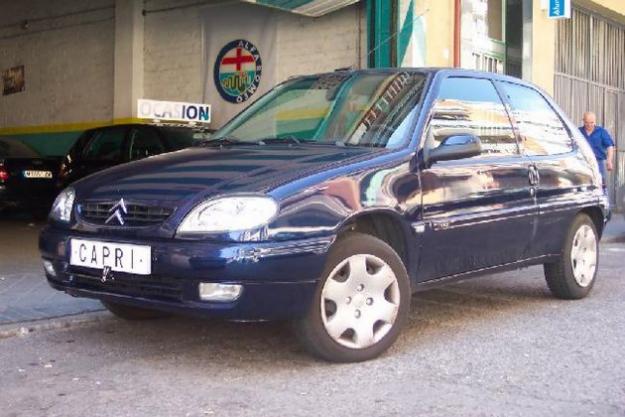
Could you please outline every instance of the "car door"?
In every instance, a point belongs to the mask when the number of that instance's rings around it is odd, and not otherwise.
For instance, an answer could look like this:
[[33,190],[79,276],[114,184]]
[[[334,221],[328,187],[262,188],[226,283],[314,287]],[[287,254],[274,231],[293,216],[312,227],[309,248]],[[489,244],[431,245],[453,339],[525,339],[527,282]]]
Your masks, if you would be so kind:
[[486,78],[450,77],[442,80],[422,142],[422,151],[424,155],[454,135],[474,135],[480,139],[482,148],[481,155],[455,160],[439,161],[430,165],[426,159],[420,174],[422,189],[422,218],[425,224],[419,274],[419,280],[433,279],[515,262],[526,257],[536,213],[535,200],[529,185],[530,161],[520,153],[509,116],[492,81]]
[[592,186],[592,172],[581,153],[577,151],[572,132],[555,109],[541,93],[530,86],[504,81],[498,83],[510,104],[512,115],[520,131],[522,152],[530,159],[538,175],[535,186],[537,202],[539,212],[536,233],[533,240],[531,254],[537,256],[559,253],[567,231],[579,207],[580,190]]

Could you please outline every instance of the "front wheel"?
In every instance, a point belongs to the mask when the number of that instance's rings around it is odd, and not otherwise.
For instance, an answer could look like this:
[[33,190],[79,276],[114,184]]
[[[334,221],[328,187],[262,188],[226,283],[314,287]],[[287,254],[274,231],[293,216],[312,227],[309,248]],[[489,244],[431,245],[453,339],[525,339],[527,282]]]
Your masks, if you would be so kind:
[[598,262],[598,235],[594,223],[586,214],[580,213],[574,220],[568,232],[562,255],[558,261],[544,265],[545,276],[550,290],[554,296],[564,299],[579,299],[585,297],[590,291],[594,284],[597,272]]
[[378,356],[391,346],[398,336],[408,314],[410,305],[410,286],[406,269],[397,253],[386,243],[370,235],[358,233],[351,233],[337,240],[330,252],[324,273],[318,287],[311,307],[306,317],[297,323],[296,332],[304,347],[312,354],[326,360],[336,362],[354,362],[368,360]]

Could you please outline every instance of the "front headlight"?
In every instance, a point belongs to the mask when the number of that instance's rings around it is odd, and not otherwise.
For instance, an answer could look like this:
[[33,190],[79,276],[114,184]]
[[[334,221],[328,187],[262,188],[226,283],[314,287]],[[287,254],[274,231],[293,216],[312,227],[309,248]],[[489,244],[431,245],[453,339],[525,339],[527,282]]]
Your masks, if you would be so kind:
[[71,215],[74,203],[75,197],[75,191],[70,187],[62,191],[56,198],[51,210],[50,215],[51,218],[58,221],[69,223],[71,219]]
[[206,201],[196,206],[184,219],[176,232],[183,234],[195,234],[244,231],[256,229],[269,223],[278,211],[278,205],[272,198],[261,196],[235,196],[220,198]]

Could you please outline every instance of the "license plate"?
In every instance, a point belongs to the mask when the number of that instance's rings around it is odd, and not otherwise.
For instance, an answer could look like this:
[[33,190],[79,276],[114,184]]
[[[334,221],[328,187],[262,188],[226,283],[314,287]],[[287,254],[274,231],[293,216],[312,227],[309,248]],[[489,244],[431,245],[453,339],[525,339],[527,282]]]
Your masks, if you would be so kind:
[[77,239],[71,239],[70,246],[71,251],[70,258],[70,265],[79,266],[97,269],[104,269],[104,267],[110,267],[112,271],[124,272],[132,274],[145,275],[151,274],[151,247],[147,246],[128,244],[123,244]]
[[50,171],[36,170],[24,170],[23,173],[24,177],[30,179],[52,179],[53,177],[52,172]]

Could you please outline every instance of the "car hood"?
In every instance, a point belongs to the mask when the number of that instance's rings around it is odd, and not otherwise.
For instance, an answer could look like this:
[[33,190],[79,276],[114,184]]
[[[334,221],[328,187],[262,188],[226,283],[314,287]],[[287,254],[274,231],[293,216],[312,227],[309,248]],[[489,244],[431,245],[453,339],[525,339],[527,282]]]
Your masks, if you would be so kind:
[[88,177],[76,183],[75,186],[79,200],[106,200],[123,198],[127,200],[144,201],[158,201],[172,205],[188,200],[225,193],[265,192],[289,181],[316,173],[337,165],[344,165],[347,161],[358,160],[384,151],[378,148],[364,148],[315,145],[269,146],[239,146],[216,148],[192,148],[148,158],[143,160],[111,168]]

